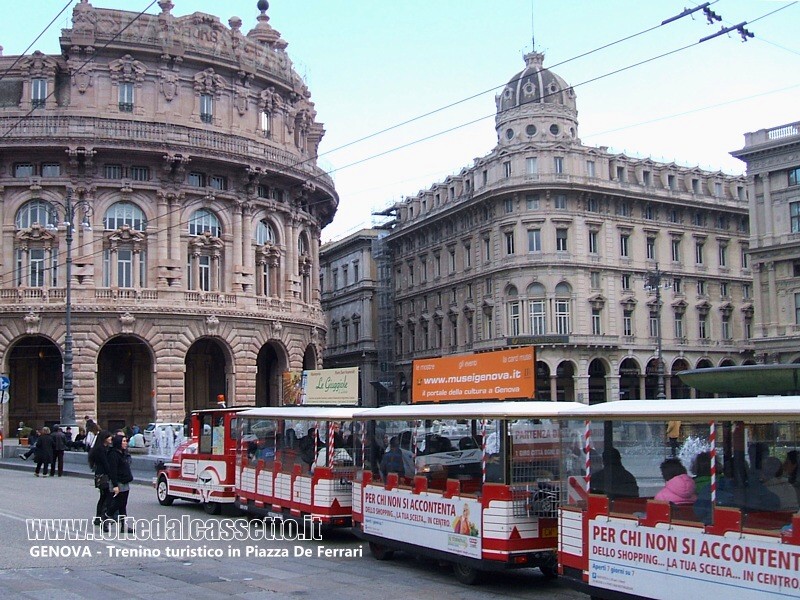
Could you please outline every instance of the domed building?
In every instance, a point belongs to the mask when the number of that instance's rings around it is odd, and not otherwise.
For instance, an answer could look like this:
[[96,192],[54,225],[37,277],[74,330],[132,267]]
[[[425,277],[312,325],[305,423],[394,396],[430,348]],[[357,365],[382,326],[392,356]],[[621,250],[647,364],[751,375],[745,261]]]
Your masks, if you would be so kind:
[[[411,364],[414,359],[534,344],[537,349],[537,399],[591,402],[637,398],[689,396],[691,392],[675,375],[684,369],[752,363],[752,275],[748,262],[748,205],[745,178],[608,152],[608,148],[585,146],[579,139],[576,97],[568,82],[543,66],[544,56],[536,51],[525,56],[525,69],[514,75],[496,99],[497,144],[491,152],[454,175],[393,206],[395,224],[386,240],[394,260],[394,351],[398,368],[395,401],[404,402],[412,396]],[[659,378],[659,355],[665,369]]]
[[160,0],[158,16],[98,8],[83,0],[74,6],[71,29],[61,30],[61,55],[0,56],[0,128],[0,220],[3,224],[0,278],[0,358],[11,383],[6,425],[54,423],[63,418],[58,399],[73,383],[75,414],[91,416],[110,428],[156,420],[182,420],[187,410],[214,406],[220,394],[231,404],[279,405],[285,373],[320,367],[326,326],[320,307],[318,254],[321,229],[331,222],[339,201],[331,179],[316,164],[317,149],[324,133],[308,91],[285,52],[287,44],[269,23],[267,1],[261,0],[256,25],[246,33],[240,18],[230,17],[227,27],[210,14],[174,15],[171,0]]

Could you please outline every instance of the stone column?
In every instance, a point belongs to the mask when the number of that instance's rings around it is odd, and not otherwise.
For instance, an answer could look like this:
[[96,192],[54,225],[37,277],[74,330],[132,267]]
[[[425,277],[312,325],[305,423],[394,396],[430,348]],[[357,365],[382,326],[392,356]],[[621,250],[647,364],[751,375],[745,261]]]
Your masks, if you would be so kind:
[[767,264],[768,278],[768,296],[770,317],[769,322],[769,336],[774,337],[778,335],[778,326],[780,321],[778,301],[778,289],[776,280],[775,265],[774,261]]
[[320,274],[319,269],[319,251],[320,243],[319,232],[315,230],[311,232],[311,261],[312,259],[310,278],[311,276],[310,286],[309,303],[318,304],[321,302],[321,291],[319,287]]
[[557,376],[554,374],[550,374],[550,393],[552,401],[557,401],[558,396],[557,395]]
[[[233,266],[232,270],[234,275],[238,273],[241,274],[243,270],[243,246],[244,242],[243,237],[242,208],[242,203],[236,202],[234,206],[233,215],[233,254],[232,258]],[[235,292],[240,290],[231,290]]]
[[181,254],[180,249],[181,227],[179,202],[178,198],[173,197],[170,201],[169,210],[169,217],[170,223],[169,227],[170,249],[170,259],[177,262],[180,261]]
[[[160,191],[157,196],[158,199],[157,204],[157,254],[155,264],[160,266],[163,262],[169,258],[169,227],[170,221],[168,215],[169,210],[167,196]],[[162,277],[159,268],[159,275],[157,285],[158,287],[167,286],[166,277]]]
[[771,245],[773,243],[774,233],[774,220],[769,177],[769,173],[764,173],[762,176],[763,198],[764,206],[764,224],[765,228],[763,244],[759,244],[759,246]]

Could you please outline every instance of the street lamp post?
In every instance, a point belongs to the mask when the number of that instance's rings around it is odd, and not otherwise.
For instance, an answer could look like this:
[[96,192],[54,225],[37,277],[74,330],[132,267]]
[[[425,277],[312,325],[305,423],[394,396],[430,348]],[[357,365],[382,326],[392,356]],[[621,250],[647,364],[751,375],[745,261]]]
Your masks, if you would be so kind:
[[661,290],[662,280],[665,274],[661,272],[657,263],[655,269],[656,270],[647,272],[645,278],[645,289],[651,291],[655,291],[656,300],[657,354],[657,389],[656,398],[662,400],[666,398],[665,389],[665,371],[662,351],[661,308],[662,310]]
[[88,219],[91,212],[91,206],[84,198],[73,202],[73,192],[72,188],[68,188],[63,202],[56,202],[64,211],[66,231],[66,258],[65,327],[63,366],[63,391],[62,404],[60,412],[60,426],[76,426],[74,385],[72,319],[72,247],[74,232],[75,214],[77,209],[84,208],[84,224],[88,224]]

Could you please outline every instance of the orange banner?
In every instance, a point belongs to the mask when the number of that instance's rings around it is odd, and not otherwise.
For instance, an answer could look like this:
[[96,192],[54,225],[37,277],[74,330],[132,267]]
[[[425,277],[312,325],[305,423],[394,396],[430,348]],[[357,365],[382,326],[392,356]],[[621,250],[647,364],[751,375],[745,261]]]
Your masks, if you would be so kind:
[[413,361],[413,377],[412,402],[434,402],[472,400],[493,400],[515,398],[533,399],[535,390],[535,349],[531,347],[521,348],[483,353]]

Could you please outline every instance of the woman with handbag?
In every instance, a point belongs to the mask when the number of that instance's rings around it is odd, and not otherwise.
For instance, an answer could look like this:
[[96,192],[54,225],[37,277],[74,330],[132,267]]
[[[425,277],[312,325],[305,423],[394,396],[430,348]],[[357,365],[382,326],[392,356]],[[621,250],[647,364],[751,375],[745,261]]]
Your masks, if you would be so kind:
[[103,530],[108,532],[108,524],[104,522],[107,517],[107,509],[111,495],[109,473],[108,453],[112,443],[112,436],[111,432],[103,430],[97,434],[97,439],[94,444],[90,449],[88,458],[90,466],[94,472],[94,476],[95,486],[98,490],[100,495],[96,508],[96,515],[93,521],[94,525],[103,525]]
[[131,467],[131,457],[128,451],[128,437],[118,434],[112,437],[112,445],[107,456],[108,458],[110,486],[112,494],[107,512],[109,516],[118,520],[118,530],[133,533],[133,529],[129,526],[124,526],[127,513],[127,504],[130,487],[133,477]]

